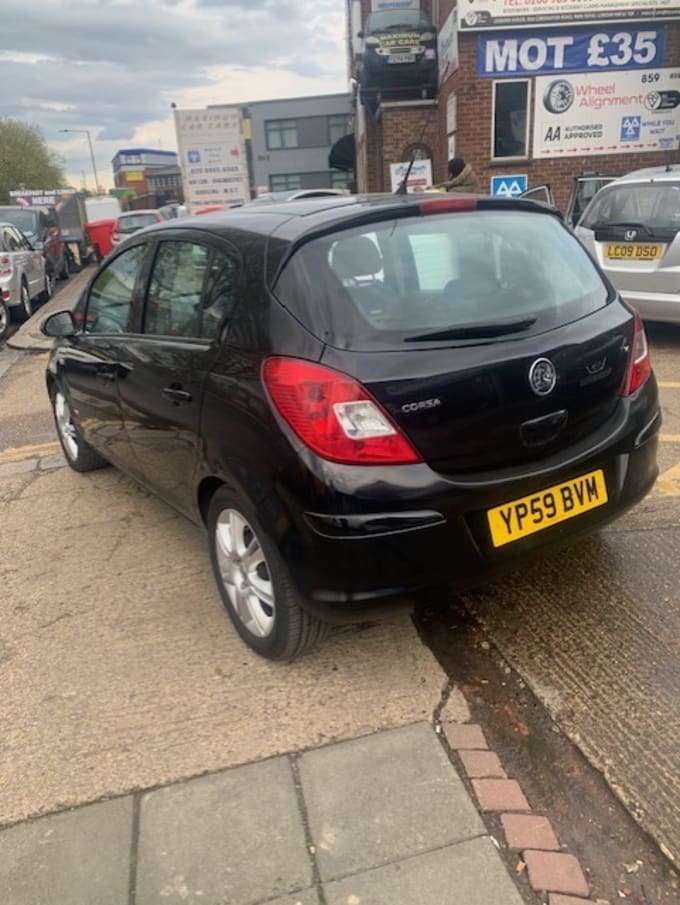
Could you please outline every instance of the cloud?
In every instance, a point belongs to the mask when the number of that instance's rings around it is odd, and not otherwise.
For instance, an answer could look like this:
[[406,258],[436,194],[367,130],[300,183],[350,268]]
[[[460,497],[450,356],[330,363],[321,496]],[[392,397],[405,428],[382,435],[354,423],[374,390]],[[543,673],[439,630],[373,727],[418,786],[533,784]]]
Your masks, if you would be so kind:
[[172,144],[170,101],[186,106],[247,101],[275,96],[312,94],[346,90],[343,4],[338,0],[144,0],[3,0],[0,52],[4,77],[0,81],[0,109],[4,115],[39,124],[51,145],[66,157],[70,173],[89,168],[87,150],[76,136],[61,136],[59,128],[86,128],[92,131],[100,170],[108,170],[110,158],[121,145],[137,143],[141,135],[157,133],[167,148]]

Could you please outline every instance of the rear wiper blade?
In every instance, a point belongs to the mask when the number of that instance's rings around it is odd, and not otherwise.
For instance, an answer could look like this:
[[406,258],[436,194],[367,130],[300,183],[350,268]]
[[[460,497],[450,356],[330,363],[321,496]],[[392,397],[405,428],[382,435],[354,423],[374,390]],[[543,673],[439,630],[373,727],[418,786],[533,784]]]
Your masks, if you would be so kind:
[[489,338],[521,332],[532,326],[536,321],[535,317],[511,321],[501,321],[482,323],[472,323],[431,332],[419,334],[405,338],[404,342],[432,341],[475,338]]

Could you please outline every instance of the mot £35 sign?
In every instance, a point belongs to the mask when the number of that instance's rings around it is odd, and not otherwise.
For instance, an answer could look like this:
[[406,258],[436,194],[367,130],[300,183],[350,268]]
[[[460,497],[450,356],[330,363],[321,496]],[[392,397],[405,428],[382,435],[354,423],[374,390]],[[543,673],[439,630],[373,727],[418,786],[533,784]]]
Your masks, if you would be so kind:
[[663,64],[666,38],[665,26],[650,26],[637,28],[621,28],[613,25],[599,28],[542,31],[537,29],[479,35],[477,46],[477,72],[480,77],[495,77],[563,72],[594,72],[655,67]]

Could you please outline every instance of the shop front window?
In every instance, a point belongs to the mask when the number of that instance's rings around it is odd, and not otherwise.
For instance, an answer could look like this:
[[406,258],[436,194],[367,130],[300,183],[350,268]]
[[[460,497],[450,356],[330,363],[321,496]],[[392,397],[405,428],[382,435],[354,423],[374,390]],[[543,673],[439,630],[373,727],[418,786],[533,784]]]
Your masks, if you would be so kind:
[[528,157],[529,91],[529,80],[505,80],[494,82],[492,154],[494,158]]

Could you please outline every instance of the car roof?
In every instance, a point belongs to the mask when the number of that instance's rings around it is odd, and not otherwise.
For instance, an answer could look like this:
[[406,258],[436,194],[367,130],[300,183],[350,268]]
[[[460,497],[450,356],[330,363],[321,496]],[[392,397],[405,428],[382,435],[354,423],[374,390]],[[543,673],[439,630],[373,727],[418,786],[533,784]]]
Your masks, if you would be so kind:
[[0,205],[0,210],[25,211],[35,212],[42,211],[44,212],[45,208],[41,206],[27,205]]
[[676,165],[660,166],[633,171],[615,180],[615,184],[628,183],[665,182],[671,182],[680,180],[680,165]]
[[154,214],[158,213],[158,209],[140,209],[138,210],[134,210],[122,212],[119,214],[119,218],[127,216],[130,216],[142,214]]
[[[386,219],[392,217],[419,216],[419,204],[426,200],[450,201],[453,196],[439,192],[404,195],[383,194],[332,196],[307,198],[274,204],[243,206],[220,211],[163,221],[145,228],[144,234],[170,230],[193,230],[209,232],[228,239],[235,231],[265,238],[272,237],[295,245],[313,235]],[[525,210],[560,215],[558,211],[545,204],[527,199],[505,199],[458,193],[454,196],[457,200],[467,198],[480,202],[484,207]]]

